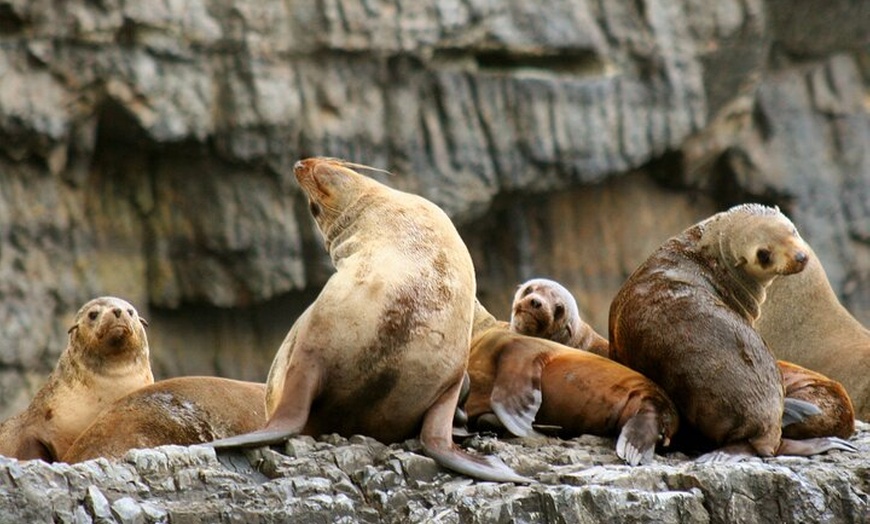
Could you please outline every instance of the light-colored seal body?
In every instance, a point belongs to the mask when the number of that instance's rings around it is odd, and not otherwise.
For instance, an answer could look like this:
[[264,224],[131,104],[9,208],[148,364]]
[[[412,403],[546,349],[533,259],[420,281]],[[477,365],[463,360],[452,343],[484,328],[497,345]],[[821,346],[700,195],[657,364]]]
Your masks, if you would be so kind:
[[657,445],[667,446],[678,425],[678,415],[674,404],[660,387],[639,373],[613,361],[586,351],[582,351],[545,339],[525,336],[512,331],[506,323],[497,321],[479,304],[470,356],[468,372],[471,380],[471,391],[465,406],[469,420],[473,424],[479,417],[494,413],[502,425],[515,436],[527,436],[536,434],[532,424],[558,427],[558,435],[569,438],[585,434],[617,437],[617,455],[631,465],[650,463]]
[[590,326],[582,320],[577,303],[570,291],[556,281],[543,278],[537,278],[526,281],[518,287],[513,299],[510,326],[513,331],[524,335],[548,339],[570,347],[592,352],[607,358],[609,346],[607,339],[601,336]]
[[0,454],[25,460],[39,458],[51,462],[59,460],[77,437],[107,405],[130,392],[154,382],[149,359],[149,349],[145,327],[146,323],[131,304],[117,297],[99,297],[88,302],[79,310],[69,331],[68,345],[46,383],[37,393],[26,410],[5,421],[0,427]]
[[851,398],[857,418],[870,421],[870,331],[860,323],[842,306],[831,286],[821,263],[810,248],[810,259],[805,270],[799,274],[787,279],[778,279],[771,284],[762,313],[756,324],[757,329],[777,357],[816,371],[841,383]]
[[62,460],[69,463],[75,463],[99,457],[122,458],[130,449],[149,448],[164,445],[185,445],[200,444],[257,430],[265,425],[265,384],[247,382],[215,377],[191,376],[163,380],[137,390],[119,399],[102,411],[68,449]]
[[839,447],[824,438],[817,441],[793,441],[781,439],[784,393],[782,379],[776,360],[752,325],[758,317],[766,288],[773,279],[801,272],[809,258],[809,250],[790,221],[776,209],[750,203],[719,213],[670,239],[632,274],[612,302],[609,321],[610,357],[640,372],[662,386],[678,406],[682,423],[696,429],[726,455],[811,454]]
[[267,382],[266,404],[269,421],[263,432],[215,443],[216,447],[258,444],[300,433],[315,435],[334,432],[344,435],[365,434],[388,444],[419,435],[425,452],[444,466],[476,477],[494,480],[525,481],[501,462],[473,457],[458,450],[452,443],[452,423],[467,360],[476,288],[474,269],[467,249],[448,216],[437,206],[418,196],[398,191],[349,169],[352,165],[335,159],[313,158],[297,162],[294,174],[309,200],[309,205],[336,270],[317,298],[297,320],[276,355]]

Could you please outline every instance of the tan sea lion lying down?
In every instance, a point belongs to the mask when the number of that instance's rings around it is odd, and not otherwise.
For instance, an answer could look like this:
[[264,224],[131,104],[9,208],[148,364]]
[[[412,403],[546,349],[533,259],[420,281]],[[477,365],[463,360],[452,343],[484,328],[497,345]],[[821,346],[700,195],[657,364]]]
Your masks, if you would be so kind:
[[146,323],[131,304],[119,298],[104,296],[89,301],[80,308],[69,331],[68,344],[47,381],[24,411],[4,421],[0,427],[0,454],[24,460],[38,458],[50,462],[58,461],[77,437],[107,405],[128,393],[154,382],[149,359],[149,347],[145,329]]

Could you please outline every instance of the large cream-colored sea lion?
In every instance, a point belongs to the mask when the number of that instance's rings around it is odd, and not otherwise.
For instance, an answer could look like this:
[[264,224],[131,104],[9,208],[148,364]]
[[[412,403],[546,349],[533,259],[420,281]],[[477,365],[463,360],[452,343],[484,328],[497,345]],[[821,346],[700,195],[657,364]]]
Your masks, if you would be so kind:
[[832,288],[822,264],[808,246],[810,258],[803,272],[787,279],[777,279],[770,286],[761,316],[756,323],[756,328],[777,357],[816,371],[842,383],[852,400],[857,418],[870,421],[870,331],[860,323],[842,306]]
[[571,437],[587,434],[617,437],[617,455],[631,465],[650,463],[657,443],[666,447],[678,426],[678,415],[674,405],[662,389],[641,374],[608,359],[542,338],[530,337],[513,332],[507,323],[498,321],[478,302],[468,370],[471,381],[471,391],[465,406],[472,427],[479,417],[494,413],[502,425],[515,436],[535,435],[534,424],[558,427],[560,436]]
[[41,459],[51,462],[59,460],[78,436],[107,405],[130,392],[154,382],[149,359],[149,348],[145,329],[146,323],[131,304],[119,298],[106,296],[93,299],[80,308],[69,331],[68,344],[46,383],[37,393],[27,409],[0,424],[0,454],[21,459]]
[[608,340],[600,335],[590,326],[582,320],[574,295],[557,281],[543,278],[537,278],[526,281],[518,287],[513,300],[510,324],[513,331],[524,335],[548,339],[572,347],[592,352],[601,356],[608,357],[609,345]]
[[311,306],[297,319],[275,357],[267,383],[267,424],[263,430],[213,443],[217,447],[274,443],[299,433],[313,435],[334,432],[344,435],[364,434],[389,444],[419,435],[424,452],[445,467],[485,480],[528,482],[495,457],[476,457],[457,449],[452,442],[452,423],[464,376],[473,318],[476,285],[473,265],[469,252],[449,218],[439,207],[421,197],[392,189],[349,168],[358,166],[333,159],[313,158],[297,162],[294,169],[336,270]]
[[649,257],[626,281],[611,304],[609,323],[610,356],[649,377],[666,390],[679,409],[681,421],[720,448],[712,459],[736,459],[751,455],[770,456],[786,454],[811,455],[832,449],[855,450],[849,443],[833,437],[799,440],[783,439],[784,389],[776,360],[752,325],[758,317],[767,287],[775,277],[785,278],[802,270],[809,259],[809,251],[793,224],[777,209],[749,203],[721,212],[673,237]]
[[216,377],[192,376],[166,379],[137,390],[117,400],[98,415],[91,425],[81,433],[62,458],[64,462],[75,463],[99,457],[120,458],[133,448],[149,448],[168,444],[183,445],[200,444],[257,430],[265,425],[265,384],[247,382]]

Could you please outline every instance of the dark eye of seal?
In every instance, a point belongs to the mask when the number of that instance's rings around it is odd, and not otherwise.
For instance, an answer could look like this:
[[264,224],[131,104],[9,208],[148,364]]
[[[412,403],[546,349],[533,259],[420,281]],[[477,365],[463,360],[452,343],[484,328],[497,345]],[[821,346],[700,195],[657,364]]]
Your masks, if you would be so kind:
[[91,320],[95,320],[98,316],[98,312],[95,310],[93,310],[89,312],[88,317]]
[[313,217],[317,218],[320,214],[321,213],[321,209],[319,205],[317,203],[313,202],[309,202],[309,208],[311,213]]
[[762,248],[757,251],[757,257],[758,261],[762,266],[766,266],[770,264],[771,260],[771,252],[767,249]]
[[562,317],[564,313],[564,306],[560,304],[557,304],[554,310],[554,318],[558,319]]

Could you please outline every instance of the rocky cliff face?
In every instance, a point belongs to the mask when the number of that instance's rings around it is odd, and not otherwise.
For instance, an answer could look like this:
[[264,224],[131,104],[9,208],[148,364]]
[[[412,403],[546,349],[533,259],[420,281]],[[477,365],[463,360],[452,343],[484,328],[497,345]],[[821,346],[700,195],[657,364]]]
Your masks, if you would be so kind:
[[129,298],[150,320],[155,369],[159,376],[198,373],[262,380],[277,344],[332,271],[291,173],[294,160],[309,155],[339,156],[395,171],[385,182],[426,196],[447,209],[463,232],[478,266],[480,295],[493,312],[506,317],[513,286],[531,276],[548,276],[566,283],[578,297],[587,320],[604,333],[609,302],[624,278],[662,240],[728,204],[750,200],[781,204],[821,255],[842,301],[866,324],[870,318],[870,124],[867,108],[869,8],[862,2],[700,1],[396,2],[331,1],[315,3],[207,0],[180,2],[0,1],[0,317],[5,343],[0,350],[0,405],[21,406],[64,348],[66,322],[82,302],[101,293]]

